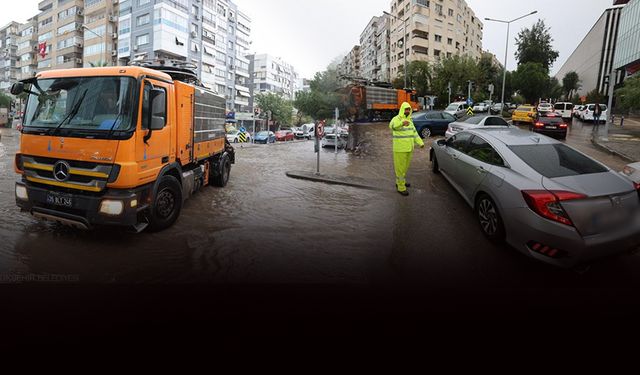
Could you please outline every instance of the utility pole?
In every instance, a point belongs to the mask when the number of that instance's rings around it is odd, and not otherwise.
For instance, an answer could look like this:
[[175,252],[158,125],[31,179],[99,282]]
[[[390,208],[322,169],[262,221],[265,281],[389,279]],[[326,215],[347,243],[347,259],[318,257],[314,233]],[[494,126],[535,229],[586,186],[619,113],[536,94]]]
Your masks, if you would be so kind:
[[608,100],[607,111],[608,115],[605,121],[605,134],[602,140],[604,141],[608,141],[608,136],[610,127],[613,122],[613,100],[616,78],[615,80],[614,57],[616,56],[611,56],[611,69],[609,74],[608,85]]
[[451,82],[448,82],[448,104],[451,104],[451,97],[452,87]]
[[473,81],[469,80],[468,83],[468,95],[467,100],[469,105],[471,105],[470,103],[471,95],[471,91],[473,83]]

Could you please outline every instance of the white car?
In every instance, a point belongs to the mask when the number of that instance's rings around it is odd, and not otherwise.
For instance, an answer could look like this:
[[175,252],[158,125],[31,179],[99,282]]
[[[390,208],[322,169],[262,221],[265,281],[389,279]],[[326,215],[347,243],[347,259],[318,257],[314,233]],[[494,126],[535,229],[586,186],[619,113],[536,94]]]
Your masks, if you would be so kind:
[[582,110],[583,110],[584,106],[582,105],[579,105],[575,106],[572,112],[572,116],[575,118],[579,118]]
[[466,115],[467,110],[469,106],[468,106],[466,102],[453,102],[443,111],[455,117],[456,118],[460,118]]
[[473,111],[476,112],[487,112],[491,107],[492,103],[489,101],[478,102],[473,108]]
[[336,143],[336,137],[337,141],[338,148],[343,148],[346,146],[348,138],[348,133],[343,131],[339,127],[336,135],[335,130],[332,126],[324,129],[324,135],[321,142],[321,147],[334,147],[335,149]]
[[[585,122],[588,121],[594,121],[594,118],[593,113],[595,108],[595,104],[587,104],[584,109],[580,114],[580,119]],[[600,118],[600,122],[603,123],[606,121],[607,117],[607,106],[603,104],[600,104],[601,112]]]
[[554,111],[560,113],[563,119],[568,120],[572,119],[572,115],[574,107],[573,103],[565,102],[556,102],[554,106]]
[[489,127],[503,127],[507,128],[509,125],[502,117],[498,116],[490,116],[485,115],[481,116],[474,116],[464,121],[450,123],[445,135],[447,139],[459,132],[462,131],[478,128]]
[[[237,143],[241,141],[239,139],[241,132],[237,130],[230,130],[226,135],[226,137],[229,143]],[[245,133],[246,137],[246,141],[247,143],[251,142],[251,137],[250,133],[246,132]]]
[[315,125],[316,124],[308,123],[310,124],[305,124],[299,127],[294,130],[294,134],[295,138],[300,139],[310,139],[314,137]]
[[540,112],[548,112],[553,111],[553,105],[549,103],[543,102],[545,103],[540,103],[537,108],[537,111]]

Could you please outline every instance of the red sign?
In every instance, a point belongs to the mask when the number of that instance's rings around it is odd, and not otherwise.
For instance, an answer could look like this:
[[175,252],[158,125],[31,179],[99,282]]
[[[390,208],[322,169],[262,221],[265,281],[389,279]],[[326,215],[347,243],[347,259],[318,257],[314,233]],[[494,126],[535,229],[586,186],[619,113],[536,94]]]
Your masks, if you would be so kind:
[[316,127],[316,135],[318,138],[322,138],[324,134],[324,122],[319,122]]
[[39,43],[38,47],[39,49],[39,55],[43,58],[47,57],[46,56],[46,49],[47,45],[46,42],[42,42],[44,43]]

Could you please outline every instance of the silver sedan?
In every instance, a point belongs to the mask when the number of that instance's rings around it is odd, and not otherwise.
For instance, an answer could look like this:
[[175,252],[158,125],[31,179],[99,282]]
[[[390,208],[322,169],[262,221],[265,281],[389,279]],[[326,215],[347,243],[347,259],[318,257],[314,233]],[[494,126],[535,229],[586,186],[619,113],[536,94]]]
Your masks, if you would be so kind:
[[503,118],[498,116],[493,116],[481,115],[471,117],[463,121],[458,121],[450,123],[445,133],[445,137],[448,138],[461,131],[478,128],[489,127],[496,126],[502,128],[509,127],[509,125]]
[[433,172],[442,174],[474,210],[482,231],[490,240],[506,242],[521,252],[545,262],[564,267],[572,267],[595,259],[627,250],[634,250],[640,246],[640,191],[630,180],[574,149],[556,140],[511,127],[506,129],[488,128],[463,131],[446,140],[435,142],[430,152]]

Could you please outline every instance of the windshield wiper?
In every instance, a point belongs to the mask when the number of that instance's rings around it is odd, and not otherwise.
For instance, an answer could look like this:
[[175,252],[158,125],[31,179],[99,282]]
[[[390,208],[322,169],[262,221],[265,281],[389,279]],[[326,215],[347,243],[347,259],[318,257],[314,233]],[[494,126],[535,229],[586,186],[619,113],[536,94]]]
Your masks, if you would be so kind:
[[76,116],[79,111],[81,105],[89,89],[85,89],[85,90],[78,101],[69,113],[60,123],[60,124],[50,132],[50,135],[55,135],[58,130],[68,121],[69,122]]
[[124,111],[121,109],[118,114],[118,115],[114,121],[114,122],[109,131],[107,135],[107,139],[110,139],[112,133],[116,126]]

